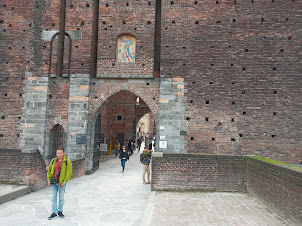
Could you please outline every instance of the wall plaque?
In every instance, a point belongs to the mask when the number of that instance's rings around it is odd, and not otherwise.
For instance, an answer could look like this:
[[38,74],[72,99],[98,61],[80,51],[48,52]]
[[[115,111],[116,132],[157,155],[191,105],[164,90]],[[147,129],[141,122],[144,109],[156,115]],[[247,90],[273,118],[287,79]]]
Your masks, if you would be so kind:
[[86,144],[86,134],[76,134],[76,143],[79,144]]

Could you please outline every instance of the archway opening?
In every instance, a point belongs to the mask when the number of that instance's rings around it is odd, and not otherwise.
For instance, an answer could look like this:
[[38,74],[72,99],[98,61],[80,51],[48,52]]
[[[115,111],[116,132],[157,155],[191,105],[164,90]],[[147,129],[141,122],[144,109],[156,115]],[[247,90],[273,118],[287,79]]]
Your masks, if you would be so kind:
[[[151,138],[154,136],[154,116],[148,105],[138,96],[128,91],[121,91],[109,97],[106,101],[104,101],[97,111],[98,116],[99,116],[95,122],[94,141],[94,149],[100,148],[100,160],[106,155],[110,155],[114,158],[114,145],[117,139],[121,145],[128,145],[132,142],[137,143],[138,138],[141,136]],[[139,121],[145,114],[148,114],[143,123],[146,127],[148,123],[148,129],[142,126],[138,130]],[[133,149],[135,151],[138,145],[135,145]],[[94,160],[97,156],[94,151]],[[96,128],[98,124],[100,127]],[[139,125],[142,125],[141,121]],[[150,128],[152,124],[152,128]]]
[[143,145],[149,145],[150,145],[149,148],[150,149],[154,150],[155,134],[156,133],[155,128],[155,121],[152,113],[150,112],[144,115],[139,119],[137,124],[136,127],[136,134],[137,140],[140,139],[142,143],[143,144],[139,151],[142,151],[143,149]]

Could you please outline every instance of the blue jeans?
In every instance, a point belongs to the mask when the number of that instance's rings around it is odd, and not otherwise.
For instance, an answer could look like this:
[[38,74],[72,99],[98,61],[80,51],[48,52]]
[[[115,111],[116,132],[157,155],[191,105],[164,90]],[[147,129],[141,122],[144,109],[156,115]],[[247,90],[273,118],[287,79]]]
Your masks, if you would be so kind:
[[115,149],[115,154],[117,158],[118,156],[119,150],[117,149]]
[[[65,189],[66,185],[62,188],[61,189],[59,184],[54,184],[51,186],[52,194],[52,213],[56,213],[57,215],[58,211],[59,211],[63,212],[64,198]],[[59,191],[59,207],[57,207],[57,194]]]
[[121,159],[121,164],[124,171],[126,160],[127,159]]

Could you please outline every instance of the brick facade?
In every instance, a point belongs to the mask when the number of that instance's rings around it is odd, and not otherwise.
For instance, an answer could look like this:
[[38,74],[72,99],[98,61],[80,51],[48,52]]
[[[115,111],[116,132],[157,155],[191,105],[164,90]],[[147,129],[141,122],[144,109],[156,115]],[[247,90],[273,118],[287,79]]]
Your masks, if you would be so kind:
[[[35,153],[22,153],[21,150],[16,150],[0,149],[0,183],[19,184],[24,184],[30,187],[31,191],[35,191],[44,188],[48,186],[47,181],[47,174],[46,165],[39,151]],[[85,163],[85,159],[72,159],[73,171],[72,177],[71,179],[85,175],[86,170]]]
[[[120,0],[122,1],[108,2],[102,2],[100,5],[99,32],[99,46],[98,46],[100,53],[98,56],[98,76],[115,75],[153,75],[154,43],[155,1],[137,1],[133,0],[129,1]],[[117,44],[117,36],[125,33],[132,34],[136,39],[137,44],[136,47],[136,60],[134,64],[120,63],[116,62]]]
[[72,179],[79,177],[84,176],[86,171],[85,160],[86,159],[82,158],[80,159],[74,159],[72,160],[73,172],[71,178]]
[[[65,29],[72,39],[71,69],[68,69],[68,37],[65,42],[63,77],[56,75],[58,51],[58,39],[54,39],[53,44],[51,65],[49,61],[51,38],[59,30],[60,20],[60,0],[35,1],[31,0],[23,1],[1,1],[0,30],[0,39],[2,46],[0,50],[0,96],[0,148],[12,150],[19,149],[23,152],[34,153],[38,149],[45,158],[50,155],[49,144],[50,131],[55,124],[63,125],[66,136],[66,148],[71,156],[92,158],[90,151],[92,145],[80,146],[75,143],[75,134],[80,133],[88,134],[88,142],[93,142],[93,126],[103,104],[107,99],[121,91],[129,91],[143,100],[154,115],[157,135],[166,137],[167,149],[161,148],[157,151],[164,152],[245,155],[253,154],[291,163],[299,163],[302,159],[302,141],[300,113],[302,98],[300,94],[301,54],[302,50],[300,32],[302,3],[298,1],[237,1],[229,0],[181,1],[151,1],[121,0],[99,3],[99,17],[95,13],[96,1],[89,0],[83,1],[79,0],[67,1],[66,10]],[[123,34],[130,34],[136,38],[136,63],[117,63],[117,38]],[[97,42],[96,76],[91,70],[95,40]],[[95,39],[93,26],[97,20],[98,33]],[[160,65],[160,75],[155,71],[154,64]],[[161,2],[161,17],[157,17],[160,3]],[[90,167],[89,161],[85,166]]]
[[35,153],[22,153],[21,150],[14,150],[0,149],[0,179],[1,183],[17,183],[29,185],[31,190],[35,191],[36,190],[43,188],[47,186],[46,170],[46,166],[43,159],[41,155],[38,151]]
[[301,95],[298,94],[301,86],[301,43],[300,30],[302,4],[298,1],[235,1],[231,0],[179,1],[162,1],[162,31],[161,74],[168,78],[179,77],[184,78],[188,106],[186,118],[187,122],[186,150],[191,153],[227,154],[238,155],[253,154],[297,164],[302,159],[301,142],[301,120],[299,120],[301,107]]

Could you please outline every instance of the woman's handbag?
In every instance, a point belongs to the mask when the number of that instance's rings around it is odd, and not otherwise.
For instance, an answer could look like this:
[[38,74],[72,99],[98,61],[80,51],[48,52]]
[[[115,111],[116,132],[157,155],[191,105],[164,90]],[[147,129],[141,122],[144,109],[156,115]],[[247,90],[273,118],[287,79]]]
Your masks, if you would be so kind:
[[[55,184],[59,183],[59,179],[61,168],[60,169],[60,170],[57,174],[57,178],[51,178],[50,180],[50,184]],[[53,164],[55,159],[54,157],[51,162]],[[67,169],[67,160],[65,161],[66,167]]]

